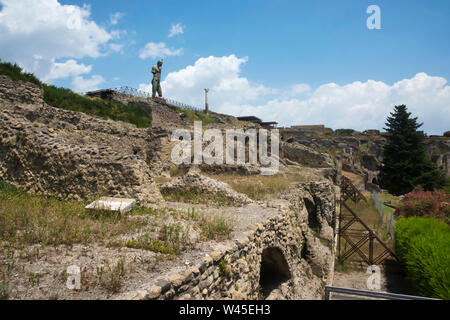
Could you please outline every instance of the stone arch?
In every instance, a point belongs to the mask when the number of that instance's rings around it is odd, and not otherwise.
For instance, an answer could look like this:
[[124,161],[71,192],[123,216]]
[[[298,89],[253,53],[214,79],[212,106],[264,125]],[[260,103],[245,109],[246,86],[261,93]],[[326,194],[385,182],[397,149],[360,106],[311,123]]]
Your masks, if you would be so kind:
[[260,280],[259,282],[262,293],[265,299],[271,292],[271,291],[279,287],[283,283],[287,281],[291,278],[291,274],[289,266],[286,260],[282,251],[279,247],[268,247],[263,250],[262,254],[260,274]]
[[372,180],[372,184],[378,185],[378,181],[376,177],[375,176]]

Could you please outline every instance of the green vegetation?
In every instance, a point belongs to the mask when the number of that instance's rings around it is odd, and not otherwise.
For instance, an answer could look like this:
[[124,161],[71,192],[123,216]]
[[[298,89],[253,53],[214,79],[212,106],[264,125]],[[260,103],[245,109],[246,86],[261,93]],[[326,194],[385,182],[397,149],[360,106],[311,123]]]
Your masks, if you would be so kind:
[[229,277],[231,276],[231,272],[230,268],[224,259],[222,259],[219,264],[219,276],[222,277]]
[[7,300],[9,298],[10,294],[10,290],[8,282],[4,281],[6,280],[1,280],[0,283],[0,300]]
[[429,191],[424,191],[417,186],[413,191],[404,196],[402,200],[395,210],[395,215],[398,216],[408,217],[415,216],[440,219],[450,225],[450,193],[441,190]]
[[42,86],[42,82],[31,73],[27,73],[22,71],[22,69],[18,65],[0,61],[0,75],[5,75],[16,81],[20,80],[30,82],[35,84],[39,86]]
[[394,106],[394,112],[387,118],[386,129],[389,134],[383,152],[383,166],[381,166],[379,175],[382,188],[387,190],[394,195],[400,195],[405,194],[413,190],[416,186],[420,185],[426,190],[431,190],[442,187],[445,183],[445,177],[426,154],[424,141],[425,137],[424,133],[417,130],[423,125],[416,122],[417,118],[410,118],[411,113],[407,112],[406,105]]
[[204,125],[215,122],[214,121],[214,120],[210,115],[203,112],[180,108],[181,107],[176,107],[176,110],[181,113],[185,114],[188,120],[192,123],[195,121],[202,121],[202,125]]
[[225,182],[230,185],[231,188],[238,192],[246,195],[253,200],[264,200],[268,197],[272,197],[285,190],[294,182],[305,182],[307,178],[298,172],[293,172],[288,175],[267,175],[241,176],[229,174],[224,174],[208,175],[212,178]]
[[212,204],[220,206],[232,206],[236,204],[234,199],[230,197],[224,193],[216,193],[214,194],[202,192],[198,192],[195,190],[171,191],[166,190],[162,188],[161,193],[165,200],[171,201],[191,203],[198,204]]
[[46,103],[54,107],[69,110],[81,112],[91,115],[113,120],[128,122],[134,124],[140,128],[151,127],[151,117],[144,112],[139,106],[129,106],[113,101],[107,101],[99,99],[91,99],[75,93],[68,89],[62,88],[58,88],[54,86],[43,83],[32,74],[24,72],[18,65],[5,62],[0,62],[0,74],[8,76],[14,80],[19,80],[31,82],[43,88],[43,98]]
[[235,223],[233,219],[224,215],[215,214],[217,215],[204,215],[201,221],[199,221],[200,227],[202,234],[206,239],[211,240],[225,239],[229,238],[231,233],[234,228]]
[[405,270],[406,275],[408,279],[414,287],[418,295],[420,295],[448,300],[450,296],[450,227],[445,223],[433,218],[427,218],[412,217],[408,218],[400,218],[396,224],[396,252]]
[[82,112],[87,114],[101,117],[105,119],[128,122],[134,124],[139,128],[151,127],[151,118],[138,106],[129,106],[110,100],[108,101],[100,99],[91,99],[75,93],[68,89],[62,88],[58,88],[44,84],[44,101],[52,106],[68,110]]
[[122,256],[117,262],[115,266],[111,266],[107,261],[105,266],[97,267],[97,272],[98,282],[111,293],[115,293],[119,292],[122,286],[125,275],[125,260]]
[[352,129],[337,129],[336,131],[335,129],[335,134],[337,135],[346,136],[351,135],[356,131]]
[[144,225],[143,221],[128,219],[128,215],[116,214],[110,212],[98,211],[92,212],[85,209],[83,203],[63,201],[52,198],[44,198],[28,194],[17,188],[0,180],[0,238],[12,244],[29,244],[56,245],[64,244],[69,245],[76,243],[90,243],[94,241],[103,240],[125,233],[136,230]]

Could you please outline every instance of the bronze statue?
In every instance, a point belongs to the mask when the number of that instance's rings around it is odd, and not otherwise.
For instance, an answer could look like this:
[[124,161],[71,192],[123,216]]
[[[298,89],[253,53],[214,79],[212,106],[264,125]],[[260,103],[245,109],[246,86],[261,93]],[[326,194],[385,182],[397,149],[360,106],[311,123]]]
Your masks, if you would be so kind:
[[152,96],[153,98],[156,97],[156,92],[158,92],[159,97],[162,97],[162,90],[160,84],[161,75],[162,69],[163,60],[162,59],[157,62],[157,65],[153,66],[152,69],[153,76],[152,85]]

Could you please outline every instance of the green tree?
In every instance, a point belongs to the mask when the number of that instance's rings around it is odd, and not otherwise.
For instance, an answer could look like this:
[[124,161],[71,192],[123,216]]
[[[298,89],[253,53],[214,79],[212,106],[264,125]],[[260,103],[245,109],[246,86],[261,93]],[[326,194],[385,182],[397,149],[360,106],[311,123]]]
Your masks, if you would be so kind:
[[394,106],[394,112],[390,113],[391,116],[387,118],[386,126],[387,136],[387,141],[383,151],[383,161],[380,170],[380,181],[381,187],[388,190],[391,194],[400,195],[407,193],[413,190],[415,186],[421,185],[426,190],[431,190],[442,187],[445,183],[445,177],[427,155],[424,141],[425,135],[422,131],[417,131],[424,123],[417,123],[417,117],[412,119],[405,105]]

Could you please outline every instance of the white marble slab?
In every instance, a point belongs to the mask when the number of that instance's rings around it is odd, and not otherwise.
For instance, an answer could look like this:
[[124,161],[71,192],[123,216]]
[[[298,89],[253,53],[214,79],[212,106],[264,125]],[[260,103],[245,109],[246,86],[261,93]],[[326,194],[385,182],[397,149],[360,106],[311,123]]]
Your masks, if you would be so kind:
[[136,204],[136,199],[120,198],[107,197],[103,197],[93,202],[84,208],[86,209],[97,210],[120,211],[118,212],[123,213],[130,211]]

